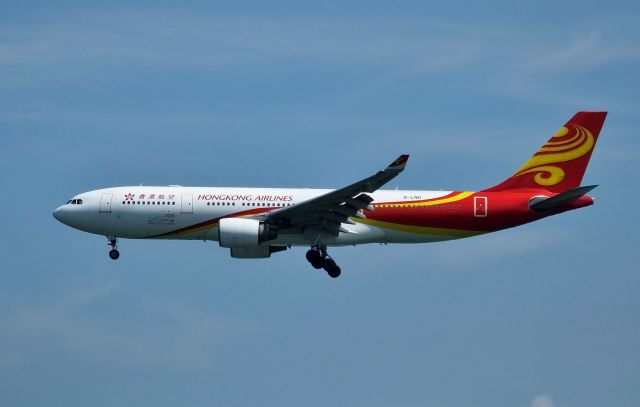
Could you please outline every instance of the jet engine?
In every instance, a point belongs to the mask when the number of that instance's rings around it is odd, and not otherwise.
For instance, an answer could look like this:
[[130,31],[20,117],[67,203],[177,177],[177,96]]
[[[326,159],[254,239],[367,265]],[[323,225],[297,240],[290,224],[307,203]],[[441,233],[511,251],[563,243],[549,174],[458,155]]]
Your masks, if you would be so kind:
[[224,218],[219,221],[219,243],[221,247],[230,248],[245,248],[257,246],[264,242],[277,238],[277,232],[269,228],[269,225],[254,219],[238,218]]

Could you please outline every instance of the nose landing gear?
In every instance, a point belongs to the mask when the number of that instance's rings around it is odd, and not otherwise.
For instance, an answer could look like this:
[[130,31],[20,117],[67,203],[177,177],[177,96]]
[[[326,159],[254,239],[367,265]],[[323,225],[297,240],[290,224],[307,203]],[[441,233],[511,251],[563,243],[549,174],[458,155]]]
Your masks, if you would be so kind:
[[109,251],[109,257],[114,260],[116,260],[120,257],[120,253],[117,249],[117,238],[113,236],[109,236],[107,237],[109,241],[108,245],[112,247],[112,250]]
[[310,264],[316,269],[323,268],[327,273],[330,277],[335,278],[339,277],[341,273],[341,269],[336,263],[328,254],[325,246],[312,246],[312,248],[306,253],[306,257]]

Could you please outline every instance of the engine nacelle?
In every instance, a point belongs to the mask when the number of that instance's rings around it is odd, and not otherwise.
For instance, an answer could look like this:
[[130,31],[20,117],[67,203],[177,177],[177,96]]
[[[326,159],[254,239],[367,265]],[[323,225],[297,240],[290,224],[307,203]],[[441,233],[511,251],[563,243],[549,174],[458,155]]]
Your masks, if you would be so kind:
[[219,221],[219,243],[221,247],[229,248],[250,247],[258,246],[260,243],[275,239],[278,234],[274,231],[270,230],[269,226],[264,223],[254,219],[236,218],[224,218]]

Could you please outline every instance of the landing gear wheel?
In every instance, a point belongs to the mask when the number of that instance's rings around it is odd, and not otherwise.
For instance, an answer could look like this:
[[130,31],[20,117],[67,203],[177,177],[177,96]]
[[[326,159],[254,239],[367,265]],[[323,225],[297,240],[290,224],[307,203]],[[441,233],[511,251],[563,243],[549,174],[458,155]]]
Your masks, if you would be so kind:
[[315,245],[310,248],[306,253],[306,258],[309,262],[315,269],[319,269],[323,268],[327,272],[330,277],[335,278],[339,277],[341,273],[341,269],[332,258],[328,255],[326,246],[322,245]]
[[330,277],[335,278],[339,277],[341,274],[341,268],[337,265],[333,259],[329,258],[328,257],[325,261],[324,268],[327,273]]
[[306,252],[306,258],[309,262],[315,269],[319,269],[323,268],[325,262],[321,255],[317,250],[312,249]]
[[332,278],[338,278],[341,274],[341,268],[337,266],[333,269],[327,271],[327,274]]
[[114,260],[116,260],[120,257],[120,253],[117,249],[117,238],[114,236],[106,236],[109,241],[108,245],[113,249],[109,252],[109,257]]

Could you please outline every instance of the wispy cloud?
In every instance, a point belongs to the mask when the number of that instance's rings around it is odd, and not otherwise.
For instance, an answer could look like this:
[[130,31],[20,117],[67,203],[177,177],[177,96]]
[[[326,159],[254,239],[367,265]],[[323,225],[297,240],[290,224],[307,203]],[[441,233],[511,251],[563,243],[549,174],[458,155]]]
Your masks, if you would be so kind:
[[522,100],[556,106],[592,107],[605,106],[609,109],[629,112],[637,110],[640,106],[631,107],[608,96],[612,89],[605,93],[595,91],[593,85],[574,88],[577,76],[625,63],[638,63],[640,59],[640,48],[624,34],[614,34],[604,27],[616,25],[616,20],[607,21],[603,28],[593,28],[585,30],[563,32],[553,28],[548,34],[536,38],[516,36],[515,41],[509,42],[497,51],[500,55],[502,66],[498,68],[499,75],[494,76],[489,84],[495,91]]
[[[90,74],[97,69],[121,69],[128,73],[138,70],[161,72],[174,69],[236,72],[245,68],[253,72],[280,74],[296,69],[314,72],[337,72],[354,75],[365,73],[383,81],[400,81],[434,75],[446,75],[454,87],[462,87],[538,103],[569,106],[608,105],[614,101],[586,92],[557,87],[555,80],[569,73],[589,71],[622,62],[640,60],[640,48],[622,33],[611,33],[601,28],[590,28],[580,31],[550,27],[548,33],[515,32],[511,29],[490,26],[453,24],[415,19],[373,18],[283,17],[175,15],[156,13],[119,13],[84,16],[80,19],[36,25],[0,26],[0,88],[35,87],[48,83],[117,81],[119,76]],[[45,67],[48,75],[41,75]]]
[[563,44],[554,45],[548,49],[535,52],[531,55],[530,69],[534,72],[543,72],[548,73],[564,71],[578,71],[591,69],[611,63],[627,59],[634,59],[640,57],[640,49],[633,44],[615,43],[605,40],[600,32],[594,31]]
[[554,404],[552,398],[548,395],[539,395],[534,398],[531,403],[531,407],[554,407]]
[[10,357],[0,359],[0,364],[12,365],[36,362],[39,350],[26,352],[31,342],[45,339],[48,344],[44,347],[52,352],[64,352],[97,362],[123,366],[149,366],[164,365],[203,368],[215,364],[215,349],[211,346],[239,333],[251,332],[255,329],[254,325],[234,318],[211,315],[195,307],[184,304],[145,304],[142,309],[131,309],[127,312],[134,314],[143,313],[139,320],[146,321],[141,325],[129,326],[126,318],[112,321],[113,312],[103,314],[95,310],[104,300],[115,301],[121,289],[119,282],[108,282],[101,285],[88,286],[40,305],[27,305],[20,301],[3,298],[2,302],[9,305],[0,312],[0,325],[12,327],[11,331],[0,331],[0,336],[3,340],[3,353]]
[[[342,19],[304,18],[208,17],[193,15],[183,18],[161,14],[144,15],[131,14],[94,17],[83,23],[56,23],[35,27],[3,27],[4,40],[0,45],[0,65],[81,61],[85,63],[97,60],[109,64],[117,64],[125,59],[129,63],[161,63],[171,65],[197,65],[215,67],[234,66],[258,62],[264,64],[286,60],[301,64],[323,62],[334,66],[351,67],[358,70],[361,66],[398,69],[407,72],[440,70],[464,62],[474,51],[455,27],[413,23],[380,19],[357,21]],[[434,39],[432,34],[446,34]]]

